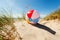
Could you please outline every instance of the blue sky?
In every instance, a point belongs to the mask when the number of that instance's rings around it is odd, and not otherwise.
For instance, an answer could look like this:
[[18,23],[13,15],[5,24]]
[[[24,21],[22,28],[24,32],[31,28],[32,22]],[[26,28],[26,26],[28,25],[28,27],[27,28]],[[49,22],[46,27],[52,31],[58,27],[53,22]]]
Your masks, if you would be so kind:
[[[2,8],[6,9],[8,11],[12,11],[13,13],[14,18],[15,17],[19,16],[20,17],[23,15],[21,14],[25,12],[26,13],[29,9],[33,9],[37,10],[40,14],[41,17],[43,17],[56,10],[60,7],[60,0],[0,0],[0,10],[2,10]],[[1,14],[1,13],[0,12],[0,14]]]

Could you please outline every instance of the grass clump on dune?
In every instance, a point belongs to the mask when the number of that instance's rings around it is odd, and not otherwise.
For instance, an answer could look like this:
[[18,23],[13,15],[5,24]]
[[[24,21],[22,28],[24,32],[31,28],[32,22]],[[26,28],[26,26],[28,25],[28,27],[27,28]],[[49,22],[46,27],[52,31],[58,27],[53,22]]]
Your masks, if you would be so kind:
[[[13,23],[14,23],[14,19],[13,19],[12,15],[10,15],[10,13],[7,12],[5,9],[1,12],[6,13],[0,16],[0,40],[15,40],[16,38],[19,40],[22,38],[19,36],[19,33],[17,31],[14,24]],[[4,11],[4,12],[3,11]],[[8,14],[9,14],[9,15]]]
[[44,18],[44,20],[53,20],[57,19],[60,20],[60,9],[57,10]]

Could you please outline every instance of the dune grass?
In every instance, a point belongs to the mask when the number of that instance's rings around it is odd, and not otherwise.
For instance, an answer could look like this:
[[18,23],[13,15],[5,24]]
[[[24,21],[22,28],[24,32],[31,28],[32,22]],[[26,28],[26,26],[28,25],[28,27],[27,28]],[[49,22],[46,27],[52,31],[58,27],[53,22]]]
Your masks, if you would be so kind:
[[45,17],[44,16],[44,20],[53,20],[57,19],[60,20],[60,9],[59,9],[55,11]]
[[[14,23],[14,19],[11,14],[10,16],[10,13],[12,12],[8,13],[5,9],[2,11],[2,15],[0,17],[0,40],[14,40],[17,36],[17,34],[19,39],[22,37],[20,37],[18,32],[17,32],[15,27],[13,23]],[[14,36],[15,31],[16,33]],[[10,28],[12,29],[7,29]],[[3,13],[3,11],[4,11],[4,12]],[[9,15],[8,16],[8,14],[9,14]],[[6,35],[5,36],[5,34],[6,34]],[[15,35],[16,35],[16,36],[15,37]],[[8,36],[8,37],[7,38],[7,36]],[[13,36],[13,37],[12,38],[12,36]]]

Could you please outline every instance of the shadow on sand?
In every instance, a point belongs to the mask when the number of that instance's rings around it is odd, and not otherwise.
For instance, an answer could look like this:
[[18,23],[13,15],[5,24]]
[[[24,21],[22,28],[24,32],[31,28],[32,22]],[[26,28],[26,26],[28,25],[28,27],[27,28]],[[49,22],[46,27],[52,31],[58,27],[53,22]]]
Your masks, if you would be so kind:
[[46,26],[42,25],[38,23],[36,24],[30,24],[32,25],[39,28],[43,29],[49,32],[54,35],[56,34],[56,32]]

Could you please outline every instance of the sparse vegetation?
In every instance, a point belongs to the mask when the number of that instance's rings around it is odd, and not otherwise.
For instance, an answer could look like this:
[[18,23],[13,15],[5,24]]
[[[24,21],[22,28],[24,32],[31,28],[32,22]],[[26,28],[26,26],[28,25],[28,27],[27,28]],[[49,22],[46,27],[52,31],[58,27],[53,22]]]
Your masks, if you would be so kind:
[[60,9],[57,10],[44,18],[45,20],[49,20],[58,19],[60,20]]
[[[19,36],[19,34],[16,29],[13,23],[14,23],[14,19],[12,18],[12,15],[6,15],[9,14],[5,9],[1,12],[6,13],[1,16],[0,16],[0,40],[15,40],[17,38],[17,40],[21,40],[21,37]],[[3,11],[4,11],[4,12]]]
[[22,17],[18,17],[17,19],[21,21],[24,20],[25,20],[25,14],[23,13]]

